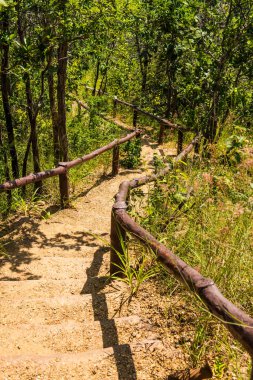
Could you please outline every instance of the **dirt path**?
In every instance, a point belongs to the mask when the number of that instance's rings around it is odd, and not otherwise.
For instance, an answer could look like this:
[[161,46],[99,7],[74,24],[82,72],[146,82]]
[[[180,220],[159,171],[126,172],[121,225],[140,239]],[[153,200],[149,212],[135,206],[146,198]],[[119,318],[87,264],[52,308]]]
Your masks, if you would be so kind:
[[109,176],[102,181],[99,179],[74,202],[74,208],[56,212],[48,221],[24,217],[12,224],[12,229],[2,230],[2,239],[9,242],[7,248],[10,258],[1,260],[0,275],[1,284],[0,299],[1,316],[0,341],[1,353],[0,360],[0,380],[24,380],[93,379],[132,380],[165,379],[168,374],[186,366],[186,358],[178,344],[179,337],[174,326],[169,326],[164,317],[164,309],[169,307],[167,295],[157,293],[155,281],[143,285],[137,297],[132,298],[131,303],[125,302],[129,295],[128,287],[119,282],[108,283],[110,214],[114,196],[123,180],[138,177],[151,170],[151,163],[153,154],[157,147],[148,145],[147,140],[143,148],[143,164],[141,169],[136,171],[122,171],[115,179]]

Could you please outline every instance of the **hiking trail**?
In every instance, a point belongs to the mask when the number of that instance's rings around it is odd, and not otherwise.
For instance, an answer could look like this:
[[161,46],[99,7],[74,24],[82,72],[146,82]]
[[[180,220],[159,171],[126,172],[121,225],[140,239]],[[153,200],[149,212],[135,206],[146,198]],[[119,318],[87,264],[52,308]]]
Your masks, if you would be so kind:
[[101,379],[138,380],[164,379],[176,370],[186,368],[187,358],[177,342],[183,337],[173,322],[164,318],[164,309],[173,309],[173,302],[180,306],[180,300],[169,301],[166,291],[157,293],[154,282],[144,283],[137,295],[128,302],[129,292],[127,285],[119,281],[108,282],[111,208],[120,183],[124,180],[139,177],[153,170],[152,161],[154,152],[160,154],[157,144],[149,144],[147,139],[143,139],[142,166],[139,170],[121,170],[117,177],[95,175],[90,187],[86,187],[73,202],[73,208],[57,211],[47,221],[37,218],[21,217],[2,231],[2,240],[9,243],[5,247],[9,256],[1,260],[0,272],[1,288],[0,293],[1,301],[0,360],[0,380],[18,380]]

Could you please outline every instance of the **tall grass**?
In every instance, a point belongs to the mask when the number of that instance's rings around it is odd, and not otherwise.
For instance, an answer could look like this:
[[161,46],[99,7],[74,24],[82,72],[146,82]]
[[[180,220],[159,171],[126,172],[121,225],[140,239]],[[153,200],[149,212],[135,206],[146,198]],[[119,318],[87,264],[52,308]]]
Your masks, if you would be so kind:
[[[207,161],[193,160],[190,165],[174,170],[164,179],[156,183],[154,187],[150,189],[145,209],[135,213],[135,218],[147,229],[182,259],[199,271],[205,276],[213,279],[226,297],[253,316],[253,285],[252,281],[253,269],[252,253],[253,249],[253,205],[252,176],[253,158],[251,163],[249,156],[245,155],[242,149],[236,150],[240,157],[233,162],[234,155],[226,156],[226,150],[221,153],[217,148],[212,154],[212,158]],[[207,358],[211,361],[216,379],[247,379],[248,361],[240,346],[235,343],[226,330],[205,308],[198,298],[190,295],[167,276],[163,276],[170,292],[174,293],[174,288],[185,299],[189,314],[195,316],[188,319],[188,327],[191,337],[190,343],[185,344],[194,365]],[[194,303],[195,313],[191,310]],[[136,205],[135,210],[140,208]]]

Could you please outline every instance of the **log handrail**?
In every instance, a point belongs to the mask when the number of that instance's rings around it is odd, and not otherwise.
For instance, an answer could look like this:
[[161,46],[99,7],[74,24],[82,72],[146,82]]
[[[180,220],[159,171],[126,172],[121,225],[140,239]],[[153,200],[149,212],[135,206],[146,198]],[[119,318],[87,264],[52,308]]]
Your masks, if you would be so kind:
[[[117,97],[114,97],[114,112],[113,110],[114,117],[106,116],[96,110],[96,115],[100,117],[106,121],[113,123],[123,129],[131,131],[136,129],[137,125],[137,121],[138,113],[142,113],[154,119],[160,123],[160,130],[158,140],[158,144],[162,144],[164,139],[164,128],[169,127],[173,129],[177,129],[178,133],[178,138],[177,151],[178,155],[181,151],[183,146],[183,137],[184,139],[183,131],[185,132],[189,131],[186,128],[172,123],[166,119],[163,119],[150,113],[139,108],[130,103],[117,99]],[[133,109],[133,128],[124,125],[115,119],[116,115],[116,108],[117,102],[128,106]],[[86,109],[89,113],[91,110],[88,104],[78,99],[73,97],[73,101],[74,99],[80,107]],[[92,90],[91,87],[86,86],[86,88]],[[97,89],[96,92],[100,93]]]
[[[144,110],[136,105],[117,98],[117,96],[112,96],[114,103],[114,107],[116,107],[116,103],[121,104],[126,106],[132,108],[134,112],[139,113],[140,113],[149,117],[154,120],[158,121],[161,125],[161,130],[165,126],[169,127],[169,128],[178,130],[179,131],[189,131],[190,129],[184,126],[177,124],[173,123],[170,121],[160,116],[155,115],[150,112]],[[99,94],[103,95],[110,96],[108,93],[98,90],[97,90],[92,87],[85,85],[85,88],[89,90],[94,91]],[[162,141],[164,136],[160,136],[161,143]]]
[[[119,255],[123,254],[122,239],[126,244],[126,231],[132,235],[154,251],[158,258],[165,268],[177,278],[187,289],[192,291],[200,297],[212,314],[216,316],[242,345],[253,359],[253,319],[223,296],[215,284],[213,280],[204,277],[196,270],[187,264],[161,243],[145,229],[136,223],[132,217],[127,213],[127,201],[130,190],[161,178],[171,170],[172,166],[170,166],[158,174],[122,182],[116,196],[112,211],[111,236],[111,256],[110,271],[111,275],[117,274],[121,276],[119,269],[120,262]],[[196,136],[192,141],[174,160],[174,164],[176,164],[185,158],[193,148],[200,138]],[[253,380],[253,371],[251,377]]]
[[[134,128],[133,128],[126,126],[112,118],[113,117],[106,116],[102,114],[101,113],[96,111],[96,115],[100,117],[106,121],[112,123],[125,130],[132,131],[134,131]],[[88,111],[89,112],[91,112],[91,108],[89,107],[87,103],[85,103],[82,101],[76,98],[73,98],[78,104],[80,107]]]
[[[105,152],[112,149],[117,149],[118,151],[118,146],[130,140],[135,137],[137,137],[143,132],[139,129],[128,134],[124,137],[117,139],[104,146],[99,148],[92,152],[74,160],[66,162],[60,162],[56,168],[49,169],[38,173],[33,173],[21,178],[8,181],[0,185],[0,192],[6,191],[25,186],[29,184],[44,180],[50,177],[57,176],[66,176],[67,171],[72,168],[83,163],[88,161]],[[113,175],[118,173],[119,158],[114,151],[113,158]],[[61,201],[63,207],[66,201],[65,194],[61,194]],[[115,162],[115,157],[117,157],[117,162]]]
[[173,123],[170,121],[166,119],[159,116],[157,116],[149,112],[142,109],[135,105],[125,101],[121,100],[116,97],[114,97],[114,101],[117,103],[127,106],[131,108],[137,112],[145,115],[159,122],[159,123],[176,130],[188,131],[187,127]]

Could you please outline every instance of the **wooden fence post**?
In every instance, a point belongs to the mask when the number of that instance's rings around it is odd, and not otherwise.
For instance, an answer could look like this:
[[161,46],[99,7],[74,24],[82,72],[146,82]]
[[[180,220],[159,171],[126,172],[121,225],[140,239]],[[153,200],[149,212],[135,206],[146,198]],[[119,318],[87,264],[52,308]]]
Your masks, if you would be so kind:
[[136,130],[137,124],[138,112],[135,107],[136,107],[136,105],[133,109],[133,126]]
[[[66,169],[65,173],[59,175],[59,180],[60,196],[61,208],[67,208],[69,205],[69,185],[67,169]],[[61,162],[57,165],[66,168],[66,164],[63,162]]]
[[114,176],[118,174],[119,170],[119,145],[116,145],[113,149],[112,166],[112,175]]
[[199,142],[197,142],[194,147],[194,152],[195,154],[199,154],[200,145]]
[[125,253],[126,237],[126,232],[120,225],[116,220],[116,218],[114,214],[114,210],[112,210],[111,217],[111,244],[110,265],[110,274],[111,276],[117,274],[118,277],[122,277],[125,275],[124,274],[120,268],[121,266],[122,268],[122,262],[120,258],[120,256],[124,257]]
[[164,140],[164,136],[165,126],[162,122],[160,125],[160,129],[159,133],[158,142],[159,146],[161,144],[163,144]]
[[183,149],[183,132],[180,130],[178,130],[178,140],[177,151],[177,155],[180,154]]
[[113,100],[113,118],[116,118],[117,114],[117,97],[115,96]]

